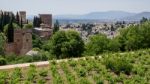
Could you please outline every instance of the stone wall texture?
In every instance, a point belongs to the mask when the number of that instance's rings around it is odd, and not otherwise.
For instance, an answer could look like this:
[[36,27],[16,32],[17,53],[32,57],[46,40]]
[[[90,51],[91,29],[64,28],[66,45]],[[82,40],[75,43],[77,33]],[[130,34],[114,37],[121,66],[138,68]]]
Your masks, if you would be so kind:
[[14,32],[14,42],[12,43],[6,43],[5,46],[5,53],[7,54],[14,53],[18,55],[24,55],[25,54],[32,49],[32,30],[28,29],[16,29]]

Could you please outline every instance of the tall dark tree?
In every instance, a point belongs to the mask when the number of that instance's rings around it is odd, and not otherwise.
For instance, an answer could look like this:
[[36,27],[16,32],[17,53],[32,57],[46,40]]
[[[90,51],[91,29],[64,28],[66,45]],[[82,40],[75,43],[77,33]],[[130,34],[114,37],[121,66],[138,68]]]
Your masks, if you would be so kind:
[[86,30],[86,24],[82,24],[82,29],[83,31]]
[[18,13],[17,11],[16,18],[16,22],[19,26],[20,20],[20,18]]
[[36,25],[35,17],[36,18],[34,15],[33,22],[33,27],[37,26]]
[[23,28],[23,23],[22,18],[21,16],[20,27]]
[[29,23],[28,20],[28,18],[26,23],[28,24]]
[[140,23],[144,23],[144,22],[148,21],[148,19],[144,17],[142,17],[142,20],[141,18]]
[[8,26],[7,35],[8,42],[13,42],[14,40],[14,32],[13,23],[13,19],[12,19],[9,24]]
[[4,30],[4,26],[10,23],[11,20],[13,22],[11,23],[16,22],[15,19],[15,15],[13,13],[7,12],[1,12],[0,19],[0,31],[3,32]]
[[10,15],[10,13],[4,12],[3,19],[3,27],[7,24],[9,24],[12,17],[11,15],[13,14]]
[[112,30],[110,31],[115,31],[115,29],[113,25],[111,25],[110,29]]
[[53,32],[54,35],[55,33],[55,32],[59,31],[59,23],[57,19],[54,25]]
[[0,21],[0,32],[3,32],[3,12],[1,10]]
[[33,22],[33,26],[36,27],[40,27],[41,22],[42,24],[41,18],[35,16]]

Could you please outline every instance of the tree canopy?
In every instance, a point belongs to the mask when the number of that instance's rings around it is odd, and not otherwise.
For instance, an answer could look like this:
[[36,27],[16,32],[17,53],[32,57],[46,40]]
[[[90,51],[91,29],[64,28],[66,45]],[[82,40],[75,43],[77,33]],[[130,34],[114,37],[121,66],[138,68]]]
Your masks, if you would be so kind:
[[4,34],[2,33],[0,33],[0,55],[4,54],[4,45],[6,38]]
[[33,24],[31,23],[27,23],[29,24],[25,24],[23,28],[26,29],[32,29],[33,28]]
[[84,43],[78,32],[71,30],[67,30],[69,31],[59,31],[55,33],[52,37],[50,42],[51,44],[50,43],[51,47],[50,45],[51,49],[51,53],[57,57],[58,58],[74,57],[76,57],[81,56],[84,50]]
[[136,50],[142,48],[149,48],[150,46],[150,36],[149,38],[150,34],[150,22],[148,21],[141,24],[137,25],[132,25],[126,28],[127,29],[123,29],[120,31],[120,35],[116,37],[121,45],[121,47],[120,47],[122,51],[129,50]]
[[85,53],[88,53],[90,55],[95,55],[93,54],[97,55],[106,51],[107,49],[107,44],[109,43],[109,39],[107,39],[107,36],[102,34],[97,34],[99,35],[93,35],[89,37],[89,40],[86,45],[87,52]]

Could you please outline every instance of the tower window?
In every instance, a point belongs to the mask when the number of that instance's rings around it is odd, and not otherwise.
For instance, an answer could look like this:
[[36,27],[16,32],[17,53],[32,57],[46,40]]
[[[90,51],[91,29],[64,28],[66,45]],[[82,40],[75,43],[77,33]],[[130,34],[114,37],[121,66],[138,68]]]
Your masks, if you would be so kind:
[[30,39],[26,39],[26,42],[30,41],[28,40]]
[[22,33],[22,35],[25,35],[25,33]]

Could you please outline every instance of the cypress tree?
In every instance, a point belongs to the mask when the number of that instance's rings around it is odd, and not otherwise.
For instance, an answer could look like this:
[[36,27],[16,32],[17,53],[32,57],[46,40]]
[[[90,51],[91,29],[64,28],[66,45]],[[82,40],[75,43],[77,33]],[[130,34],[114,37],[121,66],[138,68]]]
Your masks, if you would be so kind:
[[37,16],[37,27],[40,27],[41,22],[41,18],[38,18]]
[[28,24],[28,18],[26,23]]
[[41,18],[39,18],[35,16],[33,20],[33,26],[36,27],[40,27],[41,22],[42,24]]
[[[4,25],[9,24],[12,17],[9,15],[9,13],[4,12],[3,22],[3,26],[6,26]],[[12,20],[13,20],[13,19],[12,18]]]
[[3,16],[3,12],[1,10],[0,21],[0,32],[4,31],[3,30],[2,22]]
[[34,16],[33,25],[35,27],[37,27],[37,23],[36,16]]
[[13,20],[12,18],[8,26],[7,35],[8,42],[13,42],[14,40],[14,31],[13,24]]
[[4,27],[4,15],[2,11],[1,20],[1,30],[3,33]]
[[35,17],[35,27],[37,27],[38,22],[37,21],[37,17]]
[[21,28],[23,28],[23,24],[22,17],[21,18],[21,23],[20,24]]
[[39,28],[41,23],[42,23],[41,16],[39,19]]
[[55,32],[59,31],[59,23],[57,19],[54,25],[53,32],[54,35],[55,33]]
[[16,22],[19,26],[20,22],[20,18],[18,13],[17,11],[16,18]]

